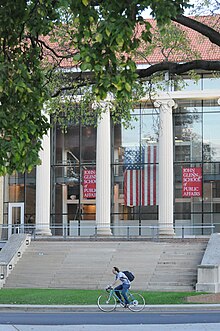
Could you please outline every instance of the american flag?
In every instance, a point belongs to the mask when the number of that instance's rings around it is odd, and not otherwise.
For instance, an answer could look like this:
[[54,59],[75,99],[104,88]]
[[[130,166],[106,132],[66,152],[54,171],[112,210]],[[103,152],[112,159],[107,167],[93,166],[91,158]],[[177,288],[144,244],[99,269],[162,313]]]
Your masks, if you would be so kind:
[[124,154],[124,202],[126,206],[139,206],[158,205],[158,150],[156,145],[147,145],[141,148],[137,147],[126,147]]

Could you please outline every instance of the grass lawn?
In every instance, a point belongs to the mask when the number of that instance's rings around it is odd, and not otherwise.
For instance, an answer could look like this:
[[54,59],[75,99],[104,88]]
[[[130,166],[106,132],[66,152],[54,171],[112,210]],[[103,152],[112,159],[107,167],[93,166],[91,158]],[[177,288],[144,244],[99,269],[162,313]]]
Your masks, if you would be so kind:
[[[49,305],[81,305],[86,304],[91,305],[95,305],[97,301],[98,296],[105,291],[99,290],[80,290],[58,289],[0,289],[0,304],[26,304]],[[139,291],[144,297],[146,301],[146,304],[181,304],[186,303],[185,298],[189,296],[202,294],[195,292],[147,292]]]

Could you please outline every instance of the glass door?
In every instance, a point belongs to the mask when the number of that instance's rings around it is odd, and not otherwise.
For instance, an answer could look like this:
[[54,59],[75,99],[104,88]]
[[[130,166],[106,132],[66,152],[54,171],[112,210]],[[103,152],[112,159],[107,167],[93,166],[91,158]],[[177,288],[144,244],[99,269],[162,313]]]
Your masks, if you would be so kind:
[[24,203],[22,202],[18,203],[9,203],[8,218],[8,239],[9,239],[12,233],[23,233],[24,231]]

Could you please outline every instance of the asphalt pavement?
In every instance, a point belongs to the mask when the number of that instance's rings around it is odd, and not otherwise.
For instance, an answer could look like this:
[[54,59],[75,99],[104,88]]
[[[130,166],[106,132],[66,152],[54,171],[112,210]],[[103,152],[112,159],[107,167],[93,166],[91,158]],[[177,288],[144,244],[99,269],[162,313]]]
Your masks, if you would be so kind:
[[[152,325],[119,325],[118,330],[123,331],[164,331],[219,331],[220,324],[216,323],[203,324],[197,323],[195,324],[180,324]],[[70,326],[72,325],[65,326],[61,325],[56,326],[22,325],[0,325],[0,331],[113,331],[117,330],[117,329],[117,325],[112,326],[100,325],[76,325]]]
[[[0,331],[113,331],[117,330],[124,331],[191,331],[220,331],[220,323],[210,323],[176,324],[139,324],[127,325],[123,324],[117,325],[69,325],[23,325],[11,324],[10,321],[6,324],[0,324]],[[47,312],[56,311],[74,312],[79,311],[97,311],[97,306],[51,306],[29,305],[0,305],[0,312],[26,312],[30,311],[35,312],[43,311]],[[145,310],[150,311],[158,311],[162,312],[175,311],[189,311],[193,309],[198,310],[204,309],[207,310],[220,310],[220,304],[189,304],[185,305],[146,305]]]

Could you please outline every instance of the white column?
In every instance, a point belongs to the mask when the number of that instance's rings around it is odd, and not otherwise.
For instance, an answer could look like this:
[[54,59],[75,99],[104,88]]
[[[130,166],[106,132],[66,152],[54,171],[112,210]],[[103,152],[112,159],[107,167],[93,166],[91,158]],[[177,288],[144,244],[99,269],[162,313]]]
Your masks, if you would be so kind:
[[47,135],[44,135],[42,143],[42,149],[39,154],[41,161],[41,165],[37,166],[36,171],[36,235],[44,235],[49,236],[51,235],[50,224],[50,131],[49,129]]
[[106,109],[102,116],[102,117],[98,124],[97,131],[97,137],[96,160],[96,217],[97,235],[111,235],[110,222],[111,191],[111,171],[110,167],[111,161],[111,157],[110,128],[110,110],[107,102],[103,103]]
[[173,189],[174,184],[173,179],[173,128],[172,113],[172,109],[175,105],[175,102],[171,99],[164,100],[157,100],[154,105],[160,109],[160,116],[159,139],[159,235],[174,235],[173,220]]

